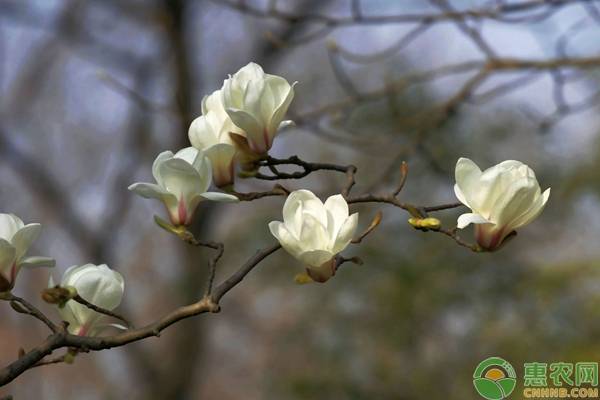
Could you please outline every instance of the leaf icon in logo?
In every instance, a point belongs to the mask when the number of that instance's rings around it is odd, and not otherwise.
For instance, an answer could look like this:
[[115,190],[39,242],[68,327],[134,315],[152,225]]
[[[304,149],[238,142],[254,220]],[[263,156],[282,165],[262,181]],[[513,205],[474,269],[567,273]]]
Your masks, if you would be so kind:
[[476,389],[480,395],[489,400],[501,400],[505,397],[501,386],[496,382],[490,379],[486,378],[479,378],[474,380],[474,384]]

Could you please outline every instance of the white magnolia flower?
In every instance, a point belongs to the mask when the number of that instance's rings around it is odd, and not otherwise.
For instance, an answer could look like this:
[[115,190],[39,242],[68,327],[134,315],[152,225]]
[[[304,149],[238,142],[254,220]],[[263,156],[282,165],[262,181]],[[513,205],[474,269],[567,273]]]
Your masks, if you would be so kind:
[[244,131],[250,150],[259,155],[263,155],[271,148],[273,140],[279,129],[292,123],[291,121],[282,121],[294,96],[294,88],[284,78],[275,75],[265,74],[263,70],[258,64],[249,63],[224,82],[222,90],[223,104],[233,123]]
[[134,183],[128,189],[143,197],[161,200],[168,210],[171,221],[175,226],[191,224],[194,212],[201,201],[206,200],[231,202],[238,201],[237,197],[227,194],[207,191],[210,186],[212,178],[212,170],[210,161],[203,153],[192,147],[188,147],[179,151],[175,155],[170,151],[166,151],[158,155],[152,167],[152,171],[157,184],[143,183]]
[[[121,274],[111,269],[106,265],[87,264],[82,266],[72,266],[65,271],[60,284],[61,287],[75,287],[78,295],[90,303],[103,309],[111,311],[120,305],[124,291],[124,280]],[[69,323],[68,330],[71,334],[83,336],[94,336],[100,334],[102,330],[110,326],[119,326],[105,322],[106,316],[87,307],[73,300],[69,300],[63,308],[59,308],[59,312],[63,320]],[[49,287],[55,286],[51,276]]]
[[0,214],[0,292],[10,291],[14,286],[17,275],[22,267],[53,267],[55,263],[53,259],[45,257],[34,256],[26,257],[25,255],[28,249],[39,235],[41,228],[40,223],[34,223],[25,225],[21,219],[12,214]]
[[343,250],[349,244],[356,229],[358,221],[358,212],[349,216],[348,205],[342,195],[335,195],[328,198],[324,204],[311,192],[307,190],[298,190],[291,193],[287,198],[283,208],[283,222],[275,221],[269,223],[270,231],[278,240],[284,249],[294,257],[307,265],[307,273],[316,281],[323,282],[329,279],[335,272],[334,257]]
[[474,162],[466,158],[460,158],[457,163],[455,173],[456,183],[454,187],[455,193],[460,202],[470,208],[472,212],[461,215],[458,219],[457,226],[461,229],[472,223],[475,224],[475,233],[478,244],[483,248],[489,250],[497,249],[508,235],[517,229],[530,223],[541,213],[550,195],[549,187],[542,193],[533,170],[521,162],[512,160],[505,161],[482,172]]
[[208,96],[205,96],[202,102],[202,115],[194,120],[190,126],[188,134],[192,146],[201,151],[210,159],[213,170],[213,178],[216,186],[221,187],[225,187],[232,184],[234,179],[234,160],[236,153],[236,149],[229,133],[243,134],[242,130],[234,125],[224,108],[222,102],[222,94],[219,89]]

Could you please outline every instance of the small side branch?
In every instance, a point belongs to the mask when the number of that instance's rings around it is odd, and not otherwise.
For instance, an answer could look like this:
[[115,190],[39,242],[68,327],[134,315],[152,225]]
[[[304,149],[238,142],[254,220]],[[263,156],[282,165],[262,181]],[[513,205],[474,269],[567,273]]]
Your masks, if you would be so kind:
[[[300,179],[301,179],[314,172],[324,170],[335,171],[347,174],[350,169],[354,169],[354,173],[357,169],[353,166],[342,166],[334,164],[324,163],[314,163],[303,161],[297,156],[293,156],[286,159],[279,159],[269,156],[265,159],[257,162],[257,167],[265,167],[269,168],[273,175],[266,175],[258,172],[255,176],[257,179],[266,180]],[[294,165],[302,168],[304,170],[291,173],[281,172],[275,167],[284,165]]]
[[47,316],[34,306],[28,302],[24,299],[7,292],[0,295],[0,299],[10,302],[11,306],[16,312],[32,316],[42,322],[55,334],[60,328],[50,320]]

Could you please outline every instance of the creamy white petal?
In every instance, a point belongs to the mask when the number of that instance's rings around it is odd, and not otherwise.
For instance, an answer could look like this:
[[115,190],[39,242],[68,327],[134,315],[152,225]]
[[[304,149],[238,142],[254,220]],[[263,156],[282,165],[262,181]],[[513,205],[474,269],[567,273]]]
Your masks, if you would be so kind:
[[163,181],[163,188],[174,195],[178,198],[183,197],[187,199],[194,194],[203,192],[203,186],[204,186],[200,176],[197,171],[193,166],[183,159],[177,158],[173,158],[163,162],[159,168],[159,173]]
[[200,196],[208,200],[220,202],[237,202],[240,200],[236,196],[224,193],[216,192],[207,192],[200,194]]
[[549,188],[544,191],[544,192],[530,208],[525,212],[517,218],[511,222],[511,226],[512,230],[519,228],[528,224],[538,217],[545,207],[550,195],[551,189]]
[[226,110],[231,119],[234,124],[245,132],[250,147],[253,151],[263,153],[267,151],[268,138],[262,125],[254,116],[244,110],[232,108],[227,108]]
[[118,306],[121,302],[124,290],[124,280],[121,274],[116,271],[112,270],[105,265],[94,266],[93,264],[88,264],[86,269],[79,275],[77,279],[72,285],[77,288],[78,293],[81,297],[95,305],[108,310],[112,310]]
[[300,241],[304,249],[325,250],[330,252],[331,244],[327,232],[327,228],[317,219],[310,214],[304,214],[302,221],[302,229],[300,235]]
[[233,183],[234,179],[234,160],[236,153],[235,146],[223,143],[222,143],[211,146],[204,151],[206,155],[211,162],[214,182],[219,188],[227,185]]
[[23,222],[20,218],[13,214],[0,214],[0,239],[4,239],[10,242],[14,234],[24,226]]
[[38,223],[32,223],[34,224],[29,224],[23,227],[17,232],[14,235],[11,241],[16,250],[16,259],[18,260],[22,258],[25,254],[29,248],[39,235],[41,231],[41,225]]
[[291,120],[285,120],[281,122],[278,127],[278,130],[281,130],[286,129],[286,128],[295,126],[295,122]]
[[460,158],[457,162],[455,170],[455,177],[456,183],[455,188],[455,192],[459,200],[468,207],[472,207],[468,202],[472,200],[470,197],[475,194],[480,190],[479,183],[479,179],[481,175],[481,171],[477,165],[471,160],[467,158]]
[[355,232],[358,224],[358,213],[355,213],[346,219],[341,228],[335,237],[332,248],[332,252],[336,254],[344,250],[349,244],[353,238]]
[[294,97],[294,87],[296,84],[291,85],[284,79],[280,77],[272,77],[270,81],[274,91],[278,92],[279,98],[279,103],[271,112],[270,118],[268,120],[268,132],[274,137]]
[[217,129],[210,123],[209,118],[214,115],[210,111],[208,115],[203,115],[195,119],[191,124],[188,131],[188,136],[192,146],[200,150],[204,150],[209,147],[219,143],[219,130]]
[[298,258],[300,254],[304,252],[304,249],[301,242],[298,240],[291,234],[283,223],[279,221],[273,221],[268,224],[271,233],[279,242],[286,251],[291,255],[296,258]]
[[472,213],[466,213],[459,216],[459,217],[457,221],[457,228],[462,229],[469,225],[470,224],[486,224],[491,222],[489,221],[482,216],[478,214]]
[[324,264],[329,261],[336,255],[329,251],[325,250],[312,250],[300,254],[297,258],[305,264],[311,267],[319,268]]
[[[283,212],[284,223],[288,226],[301,226],[300,219],[302,214],[309,213],[319,220],[324,226],[327,226],[327,214],[320,199],[310,191],[302,189],[291,192],[284,203]],[[296,214],[299,207],[301,211],[300,215]]]
[[37,268],[46,267],[50,268],[55,267],[55,260],[51,258],[47,257],[37,256],[31,256],[23,258],[18,262],[22,268]]
[[165,151],[161,153],[160,153],[154,161],[153,164],[152,169],[152,173],[154,178],[158,184],[162,186],[162,180],[158,172],[159,167],[161,163],[168,159],[173,158],[174,154],[170,151]]
[[166,195],[173,196],[160,186],[156,184],[146,183],[134,183],[128,187],[128,191],[129,190],[145,198],[158,199],[162,199]]
[[331,238],[335,238],[348,217],[349,213],[348,205],[346,201],[341,194],[331,196],[325,201],[324,206],[327,213],[328,218],[327,227],[329,234]]

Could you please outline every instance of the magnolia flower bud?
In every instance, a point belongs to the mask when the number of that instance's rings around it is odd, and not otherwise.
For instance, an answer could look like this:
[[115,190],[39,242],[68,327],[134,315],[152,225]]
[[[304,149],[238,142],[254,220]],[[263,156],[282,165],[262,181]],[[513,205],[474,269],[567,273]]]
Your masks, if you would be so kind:
[[456,182],[454,190],[459,201],[471,209],[472,213],[463,214],[458,218],[457,227],[461,229],[472,223],[475,224],[475,234],[477,242],[481,248],[492,251],[499,248],[505,238],[517,229],[530,223],[541,213],[550,195],[550,188],[542,193],[534,172],[526,165],[518,161],[511,160],[505,161],[482,172],[474,162],[466,158],[460,158],[457,163],[455,172]]
[[292,123],[291,121],[283,121],[284,116],[294,96],[294,88],[284,78],[275,75],[265,74],[262,68],[254,63],[249,63],[224,82],[222,90],[223,96],[223,104],[226,111],[235,125],[244,131],[250,150],[258,155],[263,155],[268,152],[279,129]]
[[234,143],[231,138],[230,133],[243,134],[242,130],[234,125],[230,118],[223,107],[221,90],[217,90],[208,96],[205,96],[202,102],[202,115],[194,120],[190,126],[188,134],[192,146],[201,151],[210,159],[213,170],[213,178],[216,186],[222,188],[233,184],[234,176],[234,160],[236,153],[236,149]]
[[[120,305],[124,291],[124,279],[118,272],[112,270],[106,265],[87,264],[82,266],[73,266],[66,270],[62,278],[60,287],[74,287],[80,297],[92,304],[106,310],[111,311]],[[73,300],[68,300],[63,307],[58,309],[62,319],[69,323],[68,330],[71,334],[83,336],[96,336],[104,329],[110,326],[120,326],[112,324],[105,323],[106,316],[83,305]],[[48,287],[54,287],[55,285],[51,276]]]
[[269,223],[270,230],[287,252],[307,265],[307,273],[314,281],[325,282],[335,273],[335,256],[346,248],[352,239],[358,223],[358,212],[349,216],[348,206],[344,198],[340,195],[335,195],[328,198],[324,204],[311,192],[307,190],[298,190],[291,193],[287,198],[283,208],[283,222],[275,221]]
[[35,256],[25,257],[27,251],[34,241],[39,235],[41,228],[41,224],[35,223],[25,225],[21,219],[12,214],[0,214],[0,293],[10,291],[14,286],[17,275],[22,267],[54,267],[55,261],[51,258]]
[[152,171],[157,184],[143,183],[135,183],[130,186],[130,190],[143,197],[161,200],[166,206],[172,223],[176,226],[191,224],[194,212],[201,201],[206,200],[231,202],[238,201],[237,197],[228,194],[213,192],[207,192],[212,180],[212,170],[210,161],[203,153],[192,147],[188,147],[174,154],[168,150],[160,154],[153,163]]

